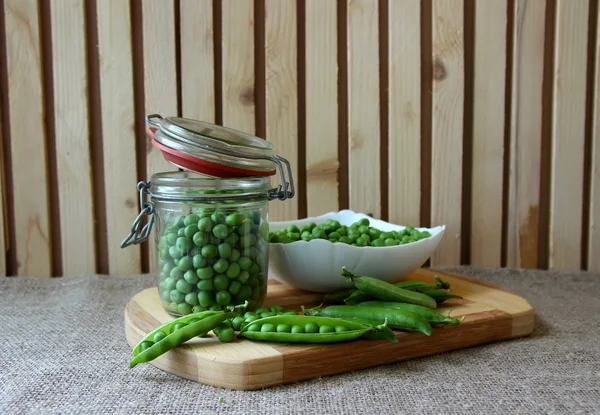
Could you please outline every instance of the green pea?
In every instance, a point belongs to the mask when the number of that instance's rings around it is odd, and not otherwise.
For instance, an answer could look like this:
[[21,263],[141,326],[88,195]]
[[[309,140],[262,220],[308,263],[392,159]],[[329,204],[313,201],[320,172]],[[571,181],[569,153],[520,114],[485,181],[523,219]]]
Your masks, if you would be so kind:
[[389,238],[385,240],[385,245],[388,246],[392,246],[399,245],[399,242],[397,240],[390,238]]
[[185,295],[185,302],[190,305],[192,306],[197,305],[199,304],[198,297],[196,292],[191,292]]
[[233,247],[232,252],[230,257],[230,261],[233,262],[237,262],[239,259],[241,255],[240,251],[238,249],[234,248]]
[[239,268],[243,270],[249,270],[253,263],[251,259],[245,256],[242,256],[237,262],[239,266]]
[[206,310],[206,308],[199,305],[196,305],[192,307],[192,312],[194,313],[198,313]]
[[192,260],[192,266],[197,269],[206,266],[206,260],[201,254],[197,254],[196,256],[195,254]]
[[179,260],[177,264],[177,268],[183,272],[185,272],[191,269],[193,264],[192,263],[192,259],[188,256],[184,256]]
[[300,325],[293,325],[291,328],[291,333],[296,333],[294,334],[300,333],[304,333],[305,331],[305,327]]
[[240,290],[236,297],[237,302],[242,303],[250,298],[252,294],[252,289],[251,287],[247,285],[243,285]]
[[245,322],[251,322],[260,319],[260,317],[255,315],[251,315],[251,316],[244,317]]
[[174,289],[176,285],[176,280],[171,277],[168,277],[164,282],[164,290],[169,291]]
[[260,313],[260,317],[263,318],[272,317],[276,315],[276,313],[270,311],[267,311]]
[[179,313],[183,315],[186,315],[191,313],[192,311],[191,306],[187,303],[183,302],[179,304],[177,308]]
[[208,258],[215,258],[217,255],[217,248],[214,244],[210,244],[202,247],[202,249],[201,253],[203,257]]
[[214,221],[211,218],[207,217],[203,217],[198,221],[197,225],[199,230],[203,232],[211,232],[213,228],[215,225]]
[[386,246],[385,241],[384,241],[380,239],[376,239],[371,242],[371,246],[377,247],[381,247]]
[[180,259],[183,255],[181,251],[175,246],[171,246],[169,249],[169,255],[174,259]]
[[224,274],[219,274],[214,278],[213,283],[213,285],[216,290],[227,290],[228,287],[230,282],[229,278]]
[[350,238],[347,236],[341,236],[338,241],[339,242],[347,244],[351,244],[352,243]]
[[165,240],[166,238],[166,243],[171,246],[175,244],[178,236],[176,232],[174,232],[166,235]]
[[182,279],[177,281],[176,286],[177,291],[182,292],[180,293],[186,294],[192,291],[192,285],[185,280],[183,279]]
[[228,235],[228,230],[226,225],[222,224],[218,224],[212,229],[212,233],[216,238],[223,239],[227,237]]
[[323,325],[319,327],[319,333],[328,333],[335,332],[335,331],[334,327],[327,325]]
[[214,212],[211,216],[212,221],[216,224],[224,224],[226,219],[226,215],[222,212]]
[[223,310],[223,306],[220,305],[215,303],[216,304],[213,304],[210,308],[210,310],[215,311],[219,311]]
[[218,291],[215,297],[217,304],[224,306],[230,304],[231,300],[231,295],[228,291],[223,290],[219,291]]
[[205,307],[209,307],[213,305],[214,303],[213,297],[211,291],[199,291],[197,295],[198,297],[198,301],[200,306]]
[[259,315],[265,312],[269,312],[271,310],[268,308],[264,307],[260,307],[255,310],[255,314]]
[[310,241],[312,238],[312,234],[308,231],[303,231],[301,235],[301,239],[305,241]]
[[220,258],[213,266],[214,271],[219,274],[225,273],[227,270],[229,266],[229,264],[227,260],[223,258]]
[[149,348],[149,347],[153,346],[154,343],[153,343],[149,341],[145,341],[140,344],[140,352],[142,352]]
[[181,269],[177,268],[173,268],[170,273],[170,277],[174,279],[174,280],[178,280],[183,278],[184,273]]
[[227,277],[231,279],[234,279],[238,277],[240,273],[240,265],[237,263],[232,263],[227,270]]
[[255,332],[262,331],[262,329],[261,325],[257,323],[253,323],[248,326],[247,331],[253,331]]
[[260,330],[262,332],[274,332],[276,331],[276,327],[275,325],[270,323],[265,323],[267,324],[263,324]]
[[230,226],[238,226],[242,224],[243,219],[244,219],[242,215],[238,213],[234,213],[229,215],[226,217],[225,223]]
[[[238,274],[237,279],[241,284],[245,284],[249,279],[250,277],[250,273],[249,275],[248,271],[242,271]],[[233,263],[232,265],[234,265]]]
[[392,232],[382,232],[379,237],[379,238],[384,240],[392,238],[393,240],[394,236]]
[[238,281],[232,281],[230,285],[229,283],[229,290],[228,288],[229,293],[233,296],[237,295],[242,287],[242,283]]
[[199,281],[196,286],[197,286],[198,290],[213,290],[214,286],[213,285],[213,280],[211,277],[210,279],[206,279],[202,280]]
[[249,234],[251,231],[253,223],[252,219],[247,218],[242,221],[242,223],[237,230],[237,232],[240,236],[244,236]]
[[290,325],[286,324],[278,324],[276,328],[277,333],[278,332],[289,333],[291,332],[291,328]]
[[174,263],[168,262],[164,264],[162,268],[162,271],[168,275],[170,275],[170,273],[176,266]]
[[172,302],[177,304],[183,302],[185,299],[185,293],[183,293],[176,289],[170,291],[170,298]]
[[200,217],[196,214],[189,214],[184,218],[183,223],[186,227],[192,224],[196,224],[198,222],[199,218]]
[[236,316],[232,321],[232,327],[235,331],[239,331],[240,330],[242,325],[245,321],[244,317],[240,316]]
[[239,245],[243,248],[248,248],[252,246],[256,243],[256,239],[255,235],[251,234],[247,234],[240,238]]
[[182,228],[177,231],[177,236],[180,237],[184,237],[185,235],[185,228]]
[[182,253],[187,253],[191,249],[192,241],[189,239],[185,237],[179,237],[177,240],[176,245],[177,249]]
[[199,279],[204,280],[212,278],[214,274],[214,269],[210,266],[209,266],[197,269],[197,275]]
[[154,344],[155,343],[157,343],[162,340],[167,336],[164,332],[160,331],[156,333],[155,333],[153,337]]
[[218,255],[222,258],[230,258],[232,253],[232,249],[230,244],[226,242],[227,243],[222,243],[218,245]]
[[305,324],[304,331],[307,333],[318,333],[319,331],[319,327],[317,323],[313,322],[310,322]]
[[336,326],[335,325],[335,329],[334,327],[335,332],[342,332],[347,331],[347,327],[340,325]]
[[298,233],[299,231],[299,229],[296,224],[292,224],[287,227],[287,232],[290,233]]
[[209,239],[203,231],[199,231],[194,234],[192,239],[195,246],[199,247],[203,247],[207,244]]
[[199,279],[199,278],[194,270],[191,269],[185,272],[184,277],[183,277],[185,281],[192,285],[197,283]]
[[219,329],[218,336],[217,336],[220,342],[232,342],[235,336],[234,331],[234,329],[230,327],[227,327],[220,330]]
[[194,235],[198,232],[198,228],[197,224],[193,224],[188,226],[185,228],[184,234],[188,239],[192,239]]

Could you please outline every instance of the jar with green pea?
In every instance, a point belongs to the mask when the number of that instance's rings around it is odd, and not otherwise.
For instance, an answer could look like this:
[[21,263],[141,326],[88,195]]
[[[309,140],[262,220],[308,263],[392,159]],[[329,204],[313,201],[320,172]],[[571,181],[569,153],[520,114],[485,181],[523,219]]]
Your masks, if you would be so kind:
[[[208,310],[218,310],[248,302],[248,309],[253,310],[261,306],[266,296],[268,276],[268,239],[269,235],[268,212],[269,201],[284,200],[295,196],[289,163],[275,154],[272,145],[264,140],[230,129],[183,118],[166,118],[153,115],[147,117],[148,122],[158,128],[149,130],[154,145],[160,149],[167,160],[178,167],[178,171],[155,173],[149,182],[140,182],[138,186],[141,212],[135,220],[130,233],[120,247],[141,243],[148,239],[153,228],[158,294],[162,305],[169,314],[177,316]],[[271,179],[278,171],[281,184],[274,186]]]

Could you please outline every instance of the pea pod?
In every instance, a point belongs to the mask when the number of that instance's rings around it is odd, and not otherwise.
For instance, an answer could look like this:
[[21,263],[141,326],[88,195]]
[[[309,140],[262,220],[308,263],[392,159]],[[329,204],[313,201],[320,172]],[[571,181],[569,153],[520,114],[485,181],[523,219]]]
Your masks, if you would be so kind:
[[[242,328],[238,336],[252,340],[289,343],[308,343],[312,344],[345,342],[357,339],[367,334],[386,329],[387,325],[385,321],[380,325],[374,326],[344,319],[323,317],[311,317],[303,315],[279,315],[256,320]],[[300,328],[294,331],[294,327]]]
[[[135,356],[140,353],[143,343],[156,342],[154,339],[156,335],[161,333],[164,335],[171,333],[176,325],[185,326],[191,322],[198,319],[202,319],[212,315],[223,313],[223,311],[209,310],[199,312],[182,316],[169,321],[157,327],[144,336],[132,350],[132,355]],[[240,305],[232,306],[227,307],[227,311],[233,312],[235,310],[240,309],[244,309],[249,305],[248,301],[245,301],[245,303]],[[196,336],[200,337],[205,336],[210,330],[210,329],[204,333],[201,333]]]
[[420,332],[428,336],[431,336],[431,326],[425,318],[414,312],[380,307],[363,307],[355,306],[342,305],[338,306],[329,306],[324,308],[316,307],[308,310],[304,310],[304,314],[310,316],[319,316],[335,318],[348,319],[356,318],[365,321],[372,322],[372,324],[380,324],[387,320],[387,325],[391,328],[403,331],[416,332]]
[[434,299],[437,303],[441,303],[449,299],[463,299],[463,297],[462,296],[450,294],[449,292],[442,290],[432,290],[425,292],[427,293],[425,294]]
[[455,319],[425,307],[413,304],[395,302],[373,301],[365,301],[357,305],[360,307],[369,307],[390,308],[413,312],[425,318],[432,325],[443,325],[458,326],[464,319],[464,315],[462,319]]
[[445,282],[438,276],[434,276],[435,283],[427,283],[422,281],[416,280],[411,280],[401,281],[393,284],[394,286],[414,291],[422,292],[426,292],[431,290],[440,289],[449,289],[451,285],[447,282]]
[[204,335],[222,323],[228,316],[224,311],[218,312],[203,312],[195,314],[198,320],[175,330],[157,342],[152,344],[143,350],[140,348],[138,352],[130,362],[130,369],[138,364],[148,362],[184,343],[194,337]]
[[433,309],[437,307],[436,301],[432,298],[422,293],[404,289],[378,279],[366,276],[356,276],[352,273],[343,267],[341,271],[342,275],[346,278],[348,282],[353,282],[357,289],[380,300],[402,302],[421,305]]
[[326,302],[335,303],[339,303],[343,302],[346,298],[350,296],[355,292],[358,290],[355,288],[351,288],[345,290],[337,291],[333,293],[326,294],[321,297],[321,300]]

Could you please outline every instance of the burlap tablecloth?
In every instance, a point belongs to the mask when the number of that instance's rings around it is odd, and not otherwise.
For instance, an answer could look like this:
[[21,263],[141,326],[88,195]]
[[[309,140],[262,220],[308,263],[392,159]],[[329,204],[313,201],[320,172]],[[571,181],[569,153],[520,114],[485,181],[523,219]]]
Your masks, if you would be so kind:
[[600,413],[600,275],[589,273],[566,274],[539,271],[495,270],[471,268],[451,268],[457,271],[499,284],[527,298],[536,311],[536,329],[530,337],[496,343],[370,369],[257,391],[233,391],[190,382],[161,371],[150,365],[141,365],[132,370],[127,367],[131,352],[124,335],[124,308],[129,299],[140,290],[155,284],[150,276],[121,277],[93,276],[47,279],[0,277],[0,414],[41,413],[125,414],[180,413],[276,414],[295,413],[325,414],[402,413],[448,414],[461,413]]

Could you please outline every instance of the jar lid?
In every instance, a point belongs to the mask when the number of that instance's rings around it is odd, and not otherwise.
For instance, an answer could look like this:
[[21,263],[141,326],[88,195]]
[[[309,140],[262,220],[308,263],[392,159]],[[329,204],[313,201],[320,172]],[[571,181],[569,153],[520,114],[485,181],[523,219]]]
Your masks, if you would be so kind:
[[192,119],[177,117],[170,117],[164,118],[158,114],[153,114],[146,117],[148,123],[157,128],[149,128],[149,133],[152,139],[152,144],[160,150],[167,161],[179,168],[215,177],[271,176],[276,174],[273,158],[276,157],[273,145],[265,140],[233,129]]

